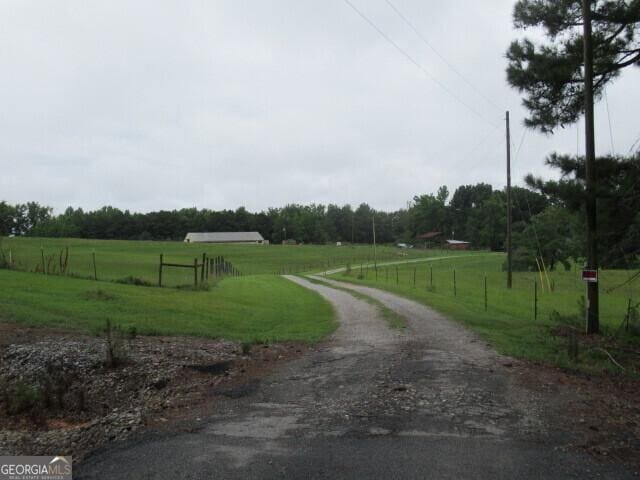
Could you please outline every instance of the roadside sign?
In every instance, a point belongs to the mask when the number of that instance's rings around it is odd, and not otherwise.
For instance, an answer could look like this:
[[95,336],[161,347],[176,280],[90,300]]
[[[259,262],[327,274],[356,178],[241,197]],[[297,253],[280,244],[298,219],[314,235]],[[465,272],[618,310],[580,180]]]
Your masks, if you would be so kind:
[[598,281],[598,270],[586,269],[582,270],[582,280],[586,282],[595,283],[599,282]]

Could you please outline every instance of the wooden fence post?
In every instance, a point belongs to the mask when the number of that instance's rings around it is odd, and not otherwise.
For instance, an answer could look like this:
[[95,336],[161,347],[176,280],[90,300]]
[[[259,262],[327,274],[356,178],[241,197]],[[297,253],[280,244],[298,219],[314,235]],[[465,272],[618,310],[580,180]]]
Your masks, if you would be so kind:
[[42,270],[43,274],[46,274],[46,266],[45,261],[44,250],[42,246],[41,248],[41,252],[42,266]]
[[163,254],[160,254],[159,270],[158,285],[160,288],[162,285],[162,280],[163,262]]
[[484,307],[485,311],[487,311],[488,305],[487,285],[487,277],[485,274],[484,279]]
[[454,297],[457,296],[457,292],[456,277],[456,271],[454,267],[453,272],[453,289]]
[[431,263],[430,268],[430,287],[433,288],[433,267]]
[[205,267],[206,257],[206,253],[203,253],[202,256],[201,275],[201,283],[203,283],[205,279]]
[[198,257],[194,258],[194,286],[197,287],[198,283]]

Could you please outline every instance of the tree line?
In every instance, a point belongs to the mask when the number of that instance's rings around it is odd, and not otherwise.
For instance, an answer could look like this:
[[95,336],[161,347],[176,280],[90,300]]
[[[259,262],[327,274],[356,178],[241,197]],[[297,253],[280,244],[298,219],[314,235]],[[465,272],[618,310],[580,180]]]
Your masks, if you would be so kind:
[[[416,237],[422,233],[434,231],[442,232],[442,237],[468,240],[477,248],[504,249],[506,194],[484,183],[459,187],[450,199],[447,187],[441,187],[435,195],[427,194],[414,197],[407,208],[389,212],[376,210],[364,202],[354,209],[351,205],[304,205],[292,204],[255,213],[240,207],[235,210],[215,210],[190,208],[168,211],[164,210],[145,213],[134,213],[109,206],[91,211],[69,207],[62,214],[54,215],[52,208],[35,202],[15,205],[0,202],[0,234],[46,237],[72,237],[98,239],[143,240],[182,240],[189,231],[256,231],[275,244],[289,238],[304,243],[320,244],[334,242],[372,243],[372,223],[375,216],[376,240],[381,243],[403,242],[416,243]],[[544,195],[522,188],[514,188],[514,194],[526,200],[531,209],[524,212],[517,218],[528,222],[530,216],[541,212],[550,203]]]
[[[380,243],[402,242],[421,245],[420,233],[441,232],[441,237],[469,241],[473,248],[503,251],[505,247],[506,217],[506,192],[484,183],[458,186],[452,196],[444,185],[436,193],[415,196],[406,208],[388,212],[376,210],[364,202],[355,208],[349,205],[290,205],[253,213],[242,207],[232,210],[186,209],[137,213],[108,206],[92,211],[69,207],[62,214],[54,215],[52,208],[33,202],[15,205],[0,201],[0,235],[133,240],[182,240],[189,231],[257,231],[273,244],[292,239],[300,243],[322,244],[332,242],[372,243],[372,221],[375,216],[376,240]],[[525,178],[526,188],[516,187],[512,189],[513,207],[514,265],[517,270],[536,269],[540,258],[550,268],[584,257],[584,158],[552,154],[545,162],[562,174],[560,180],[546,180],[529,175]],[[597,160],[599,181],[598,202],[600,258],[603,266],[628,268],[638,265],[638,251],[640,247],[640,164],[640,153],[629,157],[602,157]]]

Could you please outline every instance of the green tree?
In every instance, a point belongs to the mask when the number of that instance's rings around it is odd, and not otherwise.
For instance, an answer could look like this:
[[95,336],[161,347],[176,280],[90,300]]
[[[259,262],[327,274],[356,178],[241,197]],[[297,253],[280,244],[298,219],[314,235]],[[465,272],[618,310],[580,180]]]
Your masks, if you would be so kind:
[[373,241],[372,224],[373,216],[375,212],[367,203],[361,203],[354,213],[354,225],[355,243],[372,243]]
[[[451,220],[451,225],[450,230],[446,230],[446,234],[452,234],[459,239],[467,239],[470,234],[467,230],[469,216],[474,209],[480,207],[484,201],[491,197],[493,190],[491,185],[483,183],[479,183],[475,185],[464,185],[457,188],[449,204]],[[501,215],[506,217],[506,211]]]
[[468,217],[466,227],[467,237],[464,239],[469,241],[476,247],[485,247],[495,251],[503,251],[505,247],[506,225],[506,199],[504,194],[499,191],[494,191],[490,197],[486,199],[479,205],[471,210]]
[[[627,267],[638,264],[638,255],[640,251],[640,185],[638,181],[640,177],[640,152],[631,157],[620,157],[612,156],[596,158],[596,167],[598,172],[597,203],[599,224],[598,233],[598,253],[602,267]],[[586,194],[584,185],[585,173],[584,158],[564,155],[553,154],[547,158],[546,164],[560,171],[562,177],[558,180],[545,180],[529,175],[524,179],[529,185],[549,197],[553,203],[572,212],[583,212]],[[583,256],[586,248],[583,243],[581,247]]]
[[[507,72],[507,81],[525,95],[523,103],[530,113],[524,124],[550,133],[554,128],[575,122],[582,113],[584,96],[583,71],[582,0],[520,0],[515,3],[513,18],[515,27],[522,29],[535,28],[544,30],[546,41],[536,41],[526,38],[512,42],[507,52],[508,63]],[[594,64],[594,93],[597,98],[601,95],[604,87],[626,67],[640,64],[640,0],[591,0]]]
[[416,234],[434,231],[446,232],[448,228],[447,216],[447,209],[445,205],[445,201],[448,194],[445,187],[441,187],[437,196],[431,195],[422,195],[414,197],[414,204],[412,209],[414,224],[414,233]]
[[577,214],[559,206],[551,206],[531,218],[531,224],[520,224],[514,233],[514,258],[513,265],[516,270],[535,270],[539,267],[535,259],[542,257],[544,266],[549,269],[554,269],[558,263],[562,263],[567,270],[570,266],[569,259],[580,257],[580,236],[581,226]]
[[6,236],[12,234],[14,229],[15,221],[15,207],[8,204],[3,200],[0,204],[0,236]]

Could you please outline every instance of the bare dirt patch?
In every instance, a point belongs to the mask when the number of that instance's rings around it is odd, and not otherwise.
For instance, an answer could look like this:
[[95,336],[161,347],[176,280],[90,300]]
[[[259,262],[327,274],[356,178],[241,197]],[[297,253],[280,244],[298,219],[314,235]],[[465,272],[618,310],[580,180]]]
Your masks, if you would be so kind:
[[126,338],[123,342],[125,354],[121,364],[114,368],[106,367],[106,338],[93,337],[56,329],[28,327],[0,322],[0,454],[51,454],[55,451],[74,455],[74,461],[79,460],[101,445],[126,438],[136,431],[147,428],[174,428],[197,422],[215,410],[217,400],[242,396],[256,387],[262,377],[280,363],[301,355],[306,346],[297,344],[242,345],[236,342],[189,337],[142,337]]
[[516,383],[531,391],[539,393],[545,398],[545,412],[554,422],[556,427],[571,432],[574,439],[564,448],[583,450],[604,460],[609,459],[640,466],[640,384],[640,380],[622,375],[607,374],[591,375],[540,364],[513,360],[513,371],[517,378]]

